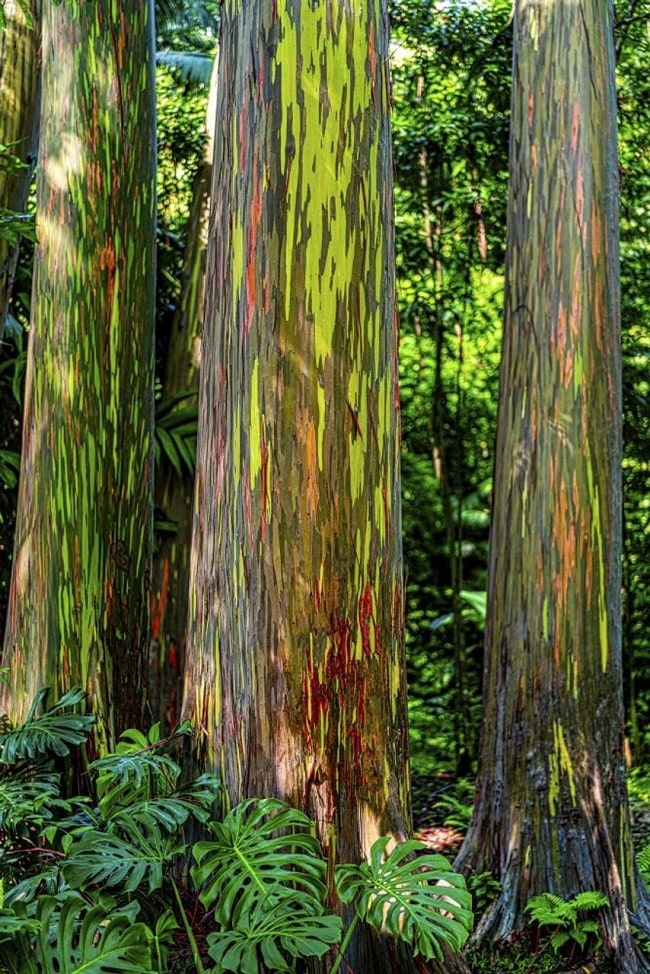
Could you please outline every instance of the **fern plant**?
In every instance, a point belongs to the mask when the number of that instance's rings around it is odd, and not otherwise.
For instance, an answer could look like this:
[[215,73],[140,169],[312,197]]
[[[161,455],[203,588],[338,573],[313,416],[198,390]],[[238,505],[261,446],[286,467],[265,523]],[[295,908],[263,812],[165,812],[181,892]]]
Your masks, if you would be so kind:
[[639,851],[636,856],[637,865],[642,878],[647,887],[650,883],[650,843],[646,843]]
[[527,903],[526,910],[530,917],[540,928],[549,927],[554,928],[549,940],[552,951],[557,955],[568,945],[577,946],[584,952],[588,942],[591,938],[593,950],[597,950],[602,941],[599,922],[591,916],[609,903],[607,896],[598,891],[584,891],[567,900],[549,892],[545,892],[534,897]]

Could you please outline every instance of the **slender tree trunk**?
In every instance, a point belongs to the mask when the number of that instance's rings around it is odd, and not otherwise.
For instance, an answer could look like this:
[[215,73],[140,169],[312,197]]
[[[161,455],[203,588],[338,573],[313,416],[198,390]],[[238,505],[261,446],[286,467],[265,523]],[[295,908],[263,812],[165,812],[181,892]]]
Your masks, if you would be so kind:
[[609,895],[610,908],[604,912],[605,947],[625,972],[638,970],[626,911],[644,906],[634,871],[623,759],[621,616],[621,371],[619,311],[616,106],[611,6],[591,0],[580,5],[561,0],[543,4],[520,0],[516,3],[505,321],[490,558],[483,728],[475,811],[457,866],[492,871],[503,885],[502,895],[477,926],[476,937],[506,938],[526,924],[524,908],[529,897],[546,890],[568,898],[581,890],[598,889]]
[[[5,0],[3,7],[7,26],[0,33],[0,140],[26,167],[18,173],[7,172],[0,166],[0,207],[20,213],[24,211],[27,202],[36,153],[38,125],[38,109],[40,82],[41,0],[30,0],[29,8],[34,24],[29,25],[23,11],[16,0]],[[0,341],[4,331],[18,255],[18,246],[0,238]]]
[[153,15],[151,6],[138,0],[99,0],[91,2],[44,3],[43,40],[43,79],[38,188],[38,234],[26,392],[23,450],[15,554],[3,662],[12,668],[7,708],[20,718],[37,689],[50,685],[58,694],[71,684],[84,685],[97,720],[96,744],[112,745],[119,730],[142,720],[144,674],[149,632],[148,612],[152,518],[152,436],[155,174]]
[[[149,675],[149,702],[154,720],[162,719],[172,727],[180,717],[185,659],[185,639],[188,608],[190,551],[194,486],[194,478],[185,472],[181,478],[168,463],[156,478],[155,503],[178,526],[175,533],[160,539],[154,558],[152,594],[152,634]],[[210,86],[206,123],[207,139],[204,156],[194,181],[192,203],[187,229],[183,263],[181,293],[172,324],[163,385],[163,399],[187,392],[190,398],[198,395],[210,194],[216,113],[217,60],[216,56]],[[188,400],[183,400],[178,407],[186,406]]]
[[[460,592],[463,584],[461,498],[457,498],[458,510],[454,512],[454,494],[449,461],[450,447],[447,429],[452,425],[442,366],[444,358],[446,334],[443,324],[444,286],[444,270],[438,244],[442,235],[441,213],[433,214],[429,204],[429,154],[424,147],[419,154],[419,166],[424,236],[434,302],[432,332],[435,349],[435,361],[431,407],[431,439],[433,467],[439,486],[449,563],[454,659],[453,706],[456,770],[460,774],[474,756],[470,716],[467,703],[466,676],[467,661]],[[424,77],[418,78],[418,96],[422,96],[424,89]]]
[[[330,862],[360,859],[379,834],[407,835],[406,697],[403,657],[403,605],[397,411],[398,406],[386,13],[383,3],[239,3],[229,0],[223,5],[212,213],[201,378],[200,419],[185,711],[201,729],[204,761],[218,768],[232,804],[248,795],[276,795],[312,813]],[[412,963],[388,943],[359,934],[348,959],[355,972],[409,971]]]

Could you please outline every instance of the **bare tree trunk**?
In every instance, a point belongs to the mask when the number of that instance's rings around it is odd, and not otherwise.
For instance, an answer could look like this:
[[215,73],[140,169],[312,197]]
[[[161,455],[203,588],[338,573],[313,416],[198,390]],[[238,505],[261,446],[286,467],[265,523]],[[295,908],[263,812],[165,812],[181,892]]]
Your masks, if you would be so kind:
[[616,106],[611,7],[593,0],[578,5],[562,0],[541,4],[518,0],[516,7],[505,322],[490,558],[483,725],[476,804],[472,823],[456,864],[468,869],[489,870],[502,882],[502,895],[478,924],[476,938],[505,939],[526,924],[524,908],[529,897],[547,890],[569,899],[581,890],[603,890],[611,902],[603,917],[606,948],[626,974],[639,969],[626,912],[642,906],[644,893],[638,889],[633,860],[623,758],[621,615],[621,361],[619,311]]
[[[20,214],[25,210],[37,152],[40,79],[41,0],[31,0],[28,5],[33,24],[29,24],[24,12],[15,0],[5,0],[3,5],[6,25],[0,32],[0,140],[26,167],[15,173],[0,166],[0,207]],[[18,245],[0,236],[0,341],[4,331],[18,256]]]
[[152,520],[153,334],[155,205],[155,140],[152,6],[139,0],[99,0],[91,2],[44,3],[43,38],[43,76],[38,193],[38,235],[25,404],[22,463],[14,561],[3,661],[12,671],[3,705],[18,718],[23,717],[35,692],[47,685],[59,694],[72,684],[84,686],[97,719],[95,745],[112,747],[119,731],[142,721],[149,632],[149,596]]
[[[217,133],[202,362],[197,487],[192,556],[190,621],[184,711],[201,728],[204,762],[218,767],[231,803],[249,795],[276,795],[311,813],[331,864],[362,858],[380,833],[405,837],[409,831],[398,432],[391,163],[388,100],[386,10],[382,2],[307,4],[294,0],[278,7],[259,1],[243,5],[227,1],[222,8]],[[360,931],[348,955],[352,970],[372,972],[419,970],[398,945]]]

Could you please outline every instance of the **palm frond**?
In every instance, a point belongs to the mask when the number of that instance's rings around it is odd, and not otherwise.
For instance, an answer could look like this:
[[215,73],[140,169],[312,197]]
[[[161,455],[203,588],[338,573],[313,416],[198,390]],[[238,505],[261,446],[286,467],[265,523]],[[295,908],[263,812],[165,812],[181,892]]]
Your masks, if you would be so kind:
[[179,72],[184,81],[191,85],[197,84],[205,86],[209,86],[214,59],[213,54],[208,52],[192,51],[182,51],[166,49],[158,52],[156,56],[157,63]]

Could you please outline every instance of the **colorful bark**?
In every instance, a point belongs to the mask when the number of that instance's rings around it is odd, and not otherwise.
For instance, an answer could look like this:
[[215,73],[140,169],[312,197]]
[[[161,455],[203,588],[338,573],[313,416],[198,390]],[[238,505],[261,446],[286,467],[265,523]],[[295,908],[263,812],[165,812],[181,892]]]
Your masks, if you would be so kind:
[[624,776],[621,650],[621,428],[616,115],[611,7],[607,4],[532,3],[520,0],[516,5],[505,323],[490,560],[484,715],[476,809],[458,864],[491,870],[503,883],[503,894],[477,930],[477,936],[505,937],[526,923],[523,911],[527,898],[547,889],[569,898],[582,889],[601,889],[610,895],[611,909],[606,919],[607,945],[627,971],[636,970],[625,907],[638,908]]
[[17,717],[23,715],[33,693],[45,684],[60,692],[71,684],[83,684],[98,720],[96,744],[112,745],[119,730],[141,720],[145,663],[149,637],[148,609],[152,518],[152,430],[155,186],[155,147],[152,9],[138,0],[99,0],[95,3],[45,2],[43,28],[43,81],[38,184],[38,235],[26,393],[23,451],[15,557],[3,662],[12,668],[7,704]]
[[[181,476],[167,463],[156,477],[155,503],[178,526],[175,533],[160,538],[153,563],[151,664],[149,670],[149,703],[155,720],[161,719],[171,726],[178,722],[181,707],[185,654],[185,636],[188,608],[190,544],[191,540],[194,479],[188,474]],[[163,386],[163,399],[186,393],[197,396],[202,330],[210,191],[214,137],[217,66],[216,58],[211,80],[206,130],[207,137],[205,153],[194,182],[192,204],[187,228],[180,297],[171,328]],[[190,400],[178,403],[182,409]]]
[[[13,174],[0,167],[0,208],[22,213],[25,209],[33,172],[33,162],[36,154],[40,68],[39,63],[41,0],[30,0],[29,8],[34,24],[29,25],[23,11],[16,0],[6,0],[3,4],[6,26],[0,33],[0,141],[27,167],[19,174]],[[3,335],[18,255],[18,247],[0,238],[0,341]]]
[[[275,794],[312,813],[331,862],[362,857],[378,833],[406,834],[408,827],[399,481],[398,408],[386,12],[382,3],[230,3],[222,9],[214,179],[201,376],[199,448],[192,560],[185,709],[203,734],[203,759],[220,770],[231,803],[247,795]],[[381,948],[358,940],[349,961],[356,970],[394,970]]]

